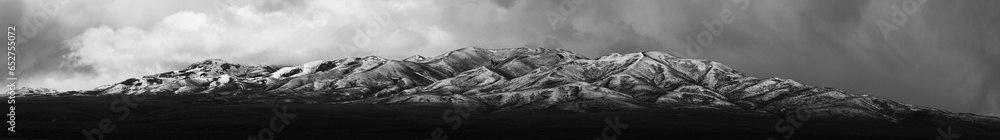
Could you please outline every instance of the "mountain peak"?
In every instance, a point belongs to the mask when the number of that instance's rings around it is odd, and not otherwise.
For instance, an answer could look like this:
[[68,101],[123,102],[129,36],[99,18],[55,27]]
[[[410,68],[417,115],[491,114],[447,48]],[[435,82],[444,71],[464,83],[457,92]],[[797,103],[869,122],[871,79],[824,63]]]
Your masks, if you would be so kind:
[[192,64],[188,66],[188,69],[192,69],[202,67],[202,68],[207,67],[212,67],[221,65],[226,64],[228,64],[228,62],[223,60],[223,59],[214,58],[212,59],[208,59],[198,62]]

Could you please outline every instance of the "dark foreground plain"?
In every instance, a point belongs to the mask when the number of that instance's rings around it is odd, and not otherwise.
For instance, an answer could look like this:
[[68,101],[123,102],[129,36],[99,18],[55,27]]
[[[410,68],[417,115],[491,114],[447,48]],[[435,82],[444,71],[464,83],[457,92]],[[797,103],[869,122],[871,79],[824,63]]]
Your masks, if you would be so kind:
[[[272,110],[287,107],[288,114],[296,115],[282,131],[274,133],[274,139],[430,139],[435,128],[441,128],[448,139],[461,140],[541,139],[587,139],[602,138],[602,132],[609,125],[603,120],[619,118],[618,124],[629,125],[618,134],[612,130],[607,130],[606,136],[615,136],[621,140],[638,139],[782,139],[792,131],[778,131],[775,122],[786,118],[765,113],[699,109],[674,109],[581,113],[557,111],[505,112],[486,113],[472,112],[458,124],[454,118],[462,116],[456,113],[444,114],[453,107],[442,105],[395,104],[391,105],[367,104],[202,104],[189,102],[206,97],[193,96],[148,96],[121,121],[122,112],[113,112],[109,107],[119,96],[18,98],[16,133],[5,133],[1,139],[88,139],[81,131],[98,128],[101,120],[105,118],[111,119],[115,128],[112,132],[104,134],[104,139],[138,139],[187,140],[191,139],[234,140],[245,140],[249,136],[256,137],[260,129],[267,128],[273,114]],[[825,118],[810,118],[793,130],[792,139],[924,139],[934,139],[941,135],[936,129],[949,127],[930,122],[916,121],[896,124],[881,122],[848,121]],[[952,133],[961,135],[960,139],[1000,139],[1000,130],[946,122],[951,128]],[[791,128],[789,123],[780,126]],[[457,130],[450,129],[457,124]]]

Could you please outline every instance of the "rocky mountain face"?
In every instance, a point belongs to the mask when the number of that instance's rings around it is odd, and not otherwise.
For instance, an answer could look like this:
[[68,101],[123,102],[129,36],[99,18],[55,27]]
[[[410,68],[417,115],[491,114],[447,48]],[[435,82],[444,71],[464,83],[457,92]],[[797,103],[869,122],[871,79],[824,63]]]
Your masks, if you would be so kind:
[[213,103],[280,103],[327,104],[379,104],[424,103],[455,105],[479,112],[532,111],[600,112],[604,111],[687,108],[742,111],[781,115],[793,112],[819,117],[896,122],[907,122],[919,120],[956,119],[992,127],[1000,126],[1000,118],[958,113],[901,103],[874,96],[851,94],[833,88],[805,85],[789,79],[751,77],[717,62],[695,59],[686,59],[655,51],[626,54],[612,54],[593,59],[564,50],[540,48],[483,49],[478,48],[464,48],[433,57],[415,56],[400,60],[369,56],[326,61],[316,61],[290,67],[238,64],[216,59],[195,63],[184,69],[130,79],[87,91],[74,91],[62,94],[91,95],[133,94],[154,95],[211,95]]
[[18,94],[17,96],[50,96],[57,95],[61,93],[60,91],[54,89],[44,88],[38,88],[24,87],[20,87],[13,91],[14,92]]

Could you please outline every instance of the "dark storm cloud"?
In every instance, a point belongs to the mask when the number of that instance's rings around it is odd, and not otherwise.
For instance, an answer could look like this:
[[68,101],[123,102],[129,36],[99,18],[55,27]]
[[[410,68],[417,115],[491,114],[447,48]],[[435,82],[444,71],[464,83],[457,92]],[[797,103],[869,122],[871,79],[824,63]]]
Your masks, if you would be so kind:
[[[159,20],[167,14],[171,14],[179,9],[188,9],[197,8],[193,2],[188,4],[146,0],[128,1],[94,0],[88,1],[48,0],[39,0],[37,1],[4,1],[2,5],[4,10],[0,16],[0,21],[5,25],[17,25],[20,32],[17,53],[17,76],[20,80],[21,86],[42,86],[37,84],[38,80],[58,81],[75,77],[86,77],[97,74],[93,66],[71,66],[71,59],[64,57],[73,50],[65,47],[65,41],[73,37],[88,28],[101,25],[116,26],[128,26],[147,27],[151,20]],[[39,30],[31,37],[28,32],[35,28]],[[26,18],[35,19],[25,23]]]
[[[4,1],[0,6],[3,10],[0,15],[0,22],[4,25],[17,25],[18,41],[16,52],[16,77],[23,79],[29,79],[37,75],[51,73],[69,74],[60,72],[69,71],[85,71],[89,69],[84,67],[67,68],[61,67],[64,62],[59,56],[70,52],[69,50],[61,47],[63,39],[72,36],[71,29],[66,27],[60,22],[55,21],[59,14],[67,11],[62,1]],[[34,18],[29,23],[24,20],[29,18]],[[46,9],[40,7],[50,7]],[[5,68],[4,73],[8,72]],[[5,77],[9,77],[6,73]]]
[[495,3],[498,7],[502,7],[503,8],[508,9],[514,5],[517,1],[518,0],[489,0]]
[[[882,32],[877,24],[879,20],[891,21],[893,12],[892,5],[902,7],[905,1],[849,1],[756,1],[745,11],[733,10],[736,17],[734,22],[725,26],[722,34],[698,57],[721,62],[754,76],[787,78],[813,85],[820,85],[843,89],[852,93],[874,95],[914,104],[931,106],[959,112],[973,112],[984,114],[1000,115],[1000,89],[993,85],[1000,85],[997,77],[998,29],[997,1],[931,1],[920,6],[914,14],[909,14],[907,22],[897,26],[901,29],[890,33],[890,40],[883,40]],[[683,37],[696,35],[700,31],[707,30],[700,22],[717,19],[718,12],[734,5],[729,1],[617,1],[613,4],[589,1],[571,17],[571,27],[584,26],[580,28],[559,29],[549,32],[554,38],[550,46],[573,50],[592,56],[609,53],[624,53],[653,50],[666,51],[683,56]],[[643,15],[650,20],[627,19],[616,13]],[[616,7],[610,5],[629,5],[624,3],[642,3],[656,6],[638,7],[632,6]],[[585,26],[585,24],[610,23],[602,26]],[[684,16],[671,16],[677,13]],[[649,21],[653,24],[640,24]]]

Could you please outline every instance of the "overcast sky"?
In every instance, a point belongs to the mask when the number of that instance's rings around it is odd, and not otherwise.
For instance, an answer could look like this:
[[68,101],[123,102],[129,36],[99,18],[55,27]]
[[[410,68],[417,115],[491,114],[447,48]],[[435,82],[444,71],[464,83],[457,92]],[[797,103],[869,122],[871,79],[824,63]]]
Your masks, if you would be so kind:
[[234,62],[294,65],[310,61],[369,55],[398,58],[414,55],[434,56],[458,48],[474,46],[489,48],[530,46],[566,49],[592,57],[613,53],[628,53],[646,51],[662,51],[685,57],[717,61],[755,77],[792,79],[806,84],[839,88],[850,93],[874,95],[913,104],[963,112],[1000,116],[1000,44],[1000,0],[929,1],[883,0],[755,0],[751,1],[709,0],[483,0],[426,0],[382,1],[370,0],[292,1],[114,0],[0,0],[0,21],[4,25],[17,25],[21,32],[17,56],[19,86],[56,88],[64,90],[89,89],[133,77],[180,69],[191,63],[211,58],[219,58]]

